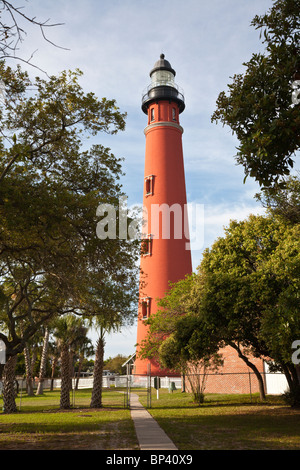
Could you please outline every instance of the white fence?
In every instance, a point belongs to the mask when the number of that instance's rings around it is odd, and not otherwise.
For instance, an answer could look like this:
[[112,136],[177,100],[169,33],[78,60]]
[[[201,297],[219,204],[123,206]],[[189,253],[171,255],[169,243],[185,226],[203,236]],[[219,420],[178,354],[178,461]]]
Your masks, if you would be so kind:
[[266,393],[272,395],[280,395],[284,393],[289,390],[289,388],[288,383],[284,374],[275,372],[277,373],[270,373],[266,374]]
[[[113,387],[126,388],[128,384],[131,388],[147,388],[149,385],[149,378],[145,376],[132,375],[128,376],[129,380],[127,383],[127,376],[115,375],[117,376],[103,376],[103,387],[108,388]],[[288,390],[288,383],[283,373],[270,373],[266,371],[265,377],[266,387],[266,394],[277,395],[282,394]],[[171,382],[174,382],[176,389],[181,390],[181,377],[160,377],[160,388],[164,388],[169,389]],[[78,389],[87,389],[93,387],[93,377],[79,377]],[[59,389],[61,386],[61,379],[54,379],[53,384],[53,389]],[[51,385],[51,379],[44,379],[44,389],[49,389]],[[25,389],[26,383],[25,379],[18,379],[19,386]],[[74,388],[77,380],[77,378],[72,378],[72,388]],[[151,377],[151,387],[154,387],[154,377]],[[1,381],[0,383],[0,393],[1,391]],[[38,385],[35,382],[35,387]]]
[[[130,387],[136,387],[147,388],[148,386],[148,382],[149,378],[146,376],[131,375],[130,378]],[[175,382],[176,389],[181,389],[181,377],[160,377],[160,388],[165,388],[169,389],[171,382]],[[154,387],[154,381],[155,377],[151,377],[151,387]]]
[[[103,376],[103,387],[108,388],[112,387],[125,388],[129,385],[132,388],[148,388],[148,380],[149,380],[147,376],[125,375],[117,375],[115,376]],[[171,382],[174,382],[177,389],[181,388],[181,377],[161,377],[160,384],[160,388],[169,388]],[[93,377],[80,377],[78,384],[78,389],[87,389],[93,387]],[[61,385],[61,379],[53,379],[53,389],[60,389]],[[51,379],[44,379],[44,389],[49,389],[51,386]],[[25,389],[26,383],[26,379],[18,379],[19,386]],[[74,389],[78,378],[72,378],[72,388]],[[151,377],[151,386],[154,387],[154,377]],[[34,387],[37,387],[37,380],[34,384]]]
[[270,373],[269,371],[269,367],[267,363],[264,363],[266,375],[265,373],[266,381],[265,379],[266,385],[266,393],[272,395],[279,395],[285,393],[289,388],[287,380],[284,374],[279,372],[274,372]]

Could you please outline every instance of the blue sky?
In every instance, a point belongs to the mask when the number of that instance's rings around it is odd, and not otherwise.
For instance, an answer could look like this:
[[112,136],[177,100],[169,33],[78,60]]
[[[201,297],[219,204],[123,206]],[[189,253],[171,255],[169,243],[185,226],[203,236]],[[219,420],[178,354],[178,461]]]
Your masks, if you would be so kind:
[[[23,11],[44,21],[65,23],[47,31],[49,39],[59,45],[68,48],[68,51],[56,48],[43,41],[38,30],[26,27],[28,34],[21,46],[20,55],[27,58],[35,51],[33,62],[49,74],[58,74],[61,70],[79,68],[84,72],[81,82],[85,90],[94,92],[98,97],[115,98],[121,110],[128,112],[126,130],[116,136],[98,135],[98,141],[109,147],[116,156],[124,158],[123,168],[125,175],[122,181],[129,205],[142,204],[145,140],[143,131],[146,124],[146,117],[141,110],[141,98],[143,90],[150,82],[149,72],[162,51],[176,71],[176,82],[184,91],[186,108],[181,117],[181,124],[184,128],[183,143],[188,203],[204,205],[204,239],[192,245],[193,270],[198,266],[203,249],[211,245],[216,238],[223,235],[223,229],[231,219],[243,220],[251,213],[263,213],[262,207],[253,197],[259,190],[258,184],[249,178],[243,185],[244,172],[242,167],[236,165],[234,157],[238,143],[229,128],[211,123],[211,118],[219,92],[226,90],[231,76],[244,71],[243,63],[250,60],[252,53],[264,50],[257,31],[249,25],[255,15],[265,13],[274,3],[270,0],[155,0],[54,0],[32,0],[18,3],[26,5]],[[122,354],[127,355],[134,353],[136,339],[136,325],[106,339],[106,357]],[[28,68],[30,74],[41,75],[37,70]]]

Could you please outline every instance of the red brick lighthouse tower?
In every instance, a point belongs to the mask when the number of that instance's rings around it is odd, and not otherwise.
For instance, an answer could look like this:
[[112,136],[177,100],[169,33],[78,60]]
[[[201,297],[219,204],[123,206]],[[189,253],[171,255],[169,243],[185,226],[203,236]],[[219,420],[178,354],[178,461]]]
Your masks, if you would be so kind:
[[[141,260],[142,279],[138,312],[137,345],[135,368],[135,374],[147,374],[149,361],[139,358],[139,346],[147,334],[146,319],[157,312],[157,299],[162,298],[169,288],[169,283],[178,281],[192,272],[192,267],[188,228],[186,192],[182,144],[182,136],[183,130],[179,122],[179,116],[185,108],[184,98],[174,80],[176,73],[162,53],[150,73],[151,82],[142,100],[142,110],[148,117],[148,124],[144,131],[146,139],[144,184],[143,203],[148,222],[143,228],[143,238]],[[168,371],[161,370],[155,362],[151,360],[151,375],[167,375]]]

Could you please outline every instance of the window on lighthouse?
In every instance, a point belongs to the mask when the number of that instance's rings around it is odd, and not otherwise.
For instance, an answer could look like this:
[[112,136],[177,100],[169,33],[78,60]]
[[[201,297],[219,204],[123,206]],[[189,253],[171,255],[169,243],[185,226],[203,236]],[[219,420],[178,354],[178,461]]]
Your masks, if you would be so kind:
[[147,236],[147,238],[142,239],[141,250],[141,254],[144,256],[151,256],[152,254],[152,236],[151,234]]
[[143,320],[147,319],[150,315],[150,300],[152,300],[148,297],[143,299],[142,300],[141,305],[142,309],[141,311]]
[[151,116],[150,117],[151,121],[154,121],[155,119],[154,108],[151,108],[150,112]]
[[145,177],[145,190],[146,196],[153,195],[154,183],[154,175],[150,175],[150,176]]

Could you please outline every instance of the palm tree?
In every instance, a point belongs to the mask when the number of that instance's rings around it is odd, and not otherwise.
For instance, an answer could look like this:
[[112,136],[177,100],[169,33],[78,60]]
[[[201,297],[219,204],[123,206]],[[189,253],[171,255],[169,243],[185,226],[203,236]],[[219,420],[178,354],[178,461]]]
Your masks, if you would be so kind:
[[25,365],[26,375],[26,382],[27,394],[28,396],[32,396],[34,395],[33,386],[32,365],[30,354],[30,351],[28,343],[26,343],[24,350]]
[[54,334],[57,340],[57,344],[60,351],[61,375],[61,384],[60,407],[62,409],[69,409],[71,405],[70,400],[71,378],[71,367],[70,358],[71,348],[79,338],[86,335],[87,329],[84,325],[84,321],[80,318],[76,317],[73,315],[66,315],[59,318],[55,321]]
[[5,364],[2,377],[3,387],[3,409],[4,413],[13,413],[17,411],[17,408],[15,400],[15,370],[17,362],[17,355],[13,355],[15,356],[10,356]]
[[132,322],[136,314],[136,308],[137,290],[133,279],[128,276],[128,284],[126,285],[125,278],[116,282],[112,279],[111,282],[101,286],[102,287],[93,286],[90,291],[90,297],[88,305],[95,327],[99,334],[96,345],[93,387],[90,407],[94,408],[98,408],[102,407],[102,380],[104,360],[105,335],[113,331],[119,331],[121,327]]
[[98,408],[102,407],[102,383],[103,373],[104,353],[104,349],[105,343],[104,339],[105,333],[105,329],[100,328],[99,336],[96,345],[96,350],[94,367],[93,380],[93,385],[91,401],[90,406],[92,408]]
[[118,331],[121,325],[122,325],[121,314],[114,312],[110,312],[110,316],[108,313],[105,317],[98,316],[95,321],[98,332],[98,339],[96,344],[96,348],[93,379],[93,385],[91,401],[90,406],[92,408],[102,408],[102,389],[104,361],[105,339],[105,335],[113,331]]
[[79,360],[77,377],[76,381],[75,390],[78,390],[80,374],[82,369],[84,359],[93,355],[95,351],[90,339],[88,338],[83,338],[81,346],[80,343],[78,346]]
[[54,379],[56,368],[58,364],[60,355],[60,352],[56,344],[50,341],[49,343],[48,350],[49,355],[51,363],[51,377],[50,390],[53,391]]
[[43,393],[43,387],[45,375],[47,359],[48,346],[50,333],[49,327],[46,327],[45,329],[43,345],[40,367],[39,378],[38,386],[37,388],[36,395],[42,395]]

